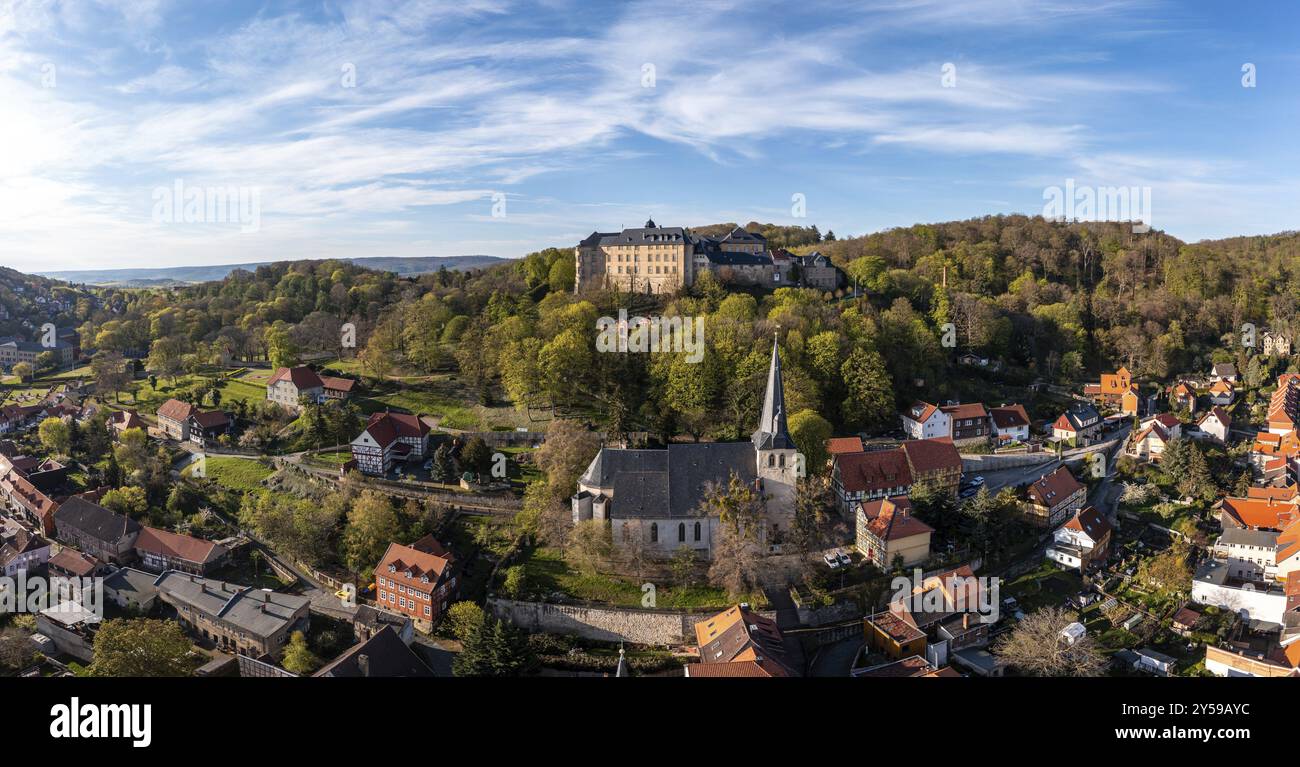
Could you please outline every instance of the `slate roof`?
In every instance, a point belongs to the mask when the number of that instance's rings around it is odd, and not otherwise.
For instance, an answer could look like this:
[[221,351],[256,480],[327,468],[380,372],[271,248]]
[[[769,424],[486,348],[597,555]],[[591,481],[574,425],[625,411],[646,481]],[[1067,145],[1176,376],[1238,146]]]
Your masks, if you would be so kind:
[[70,528],[76,529],[96,540],[108,544],[114,544],[131,533],[137,533],[143,528],[139,523],[129,518],[118,514],[78,496],[73,496],[63,503],[54,513],[56,528],[61,531]]
[[183,603],[204,614],[220,618],[227,623],[262,639],[272,635],[293,619],[295,613],[310,603],[309,598],[276,592],[266,591],[173,571],[166,571],[154,583],[161,594]]
[[757,478],[753,445],[747,442],[728,443],[670,444],[666,450],[626,450],[603,448],[592,461],[581,480],[582,484],[612,491],[612,518],[678,518],[693,517],[709,483],[727,484],[733,471],[743,483],[752,485]]
[[[436,676],[401,639],[391,626],[386,626],[367,640],[356,644],[337,658],[317,671],[313,676],[320,677],[429,677]],[[367,659],[364,671],[360,661],[363,655]]]

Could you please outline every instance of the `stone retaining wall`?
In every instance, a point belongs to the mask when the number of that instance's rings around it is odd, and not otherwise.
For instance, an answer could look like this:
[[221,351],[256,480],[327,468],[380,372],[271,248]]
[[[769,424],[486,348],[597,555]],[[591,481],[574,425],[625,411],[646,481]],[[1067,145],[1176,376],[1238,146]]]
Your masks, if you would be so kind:
[[[652,645],[671,645],[694,641],[694,624],[722,610],[681,611],[638,609],[518,601],[493,597],[488,600],[488,608],[497,618],[506,620],[527,631],[570,635],[592,640]],[[763,615],[775,619],[775,612],[759,611]]]

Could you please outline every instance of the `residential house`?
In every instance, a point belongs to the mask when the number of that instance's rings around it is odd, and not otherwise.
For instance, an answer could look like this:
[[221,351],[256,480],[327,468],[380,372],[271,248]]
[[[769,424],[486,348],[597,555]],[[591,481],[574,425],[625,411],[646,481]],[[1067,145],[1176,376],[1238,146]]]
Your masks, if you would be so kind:
[[1227,380],[1221,380],[1213,383],[1209,390],[1209,398],[1212,404],[1222,406],[1230,406],[1235,400],[1236,393],[1234,384]]
[[1250,580],[1232,576],[1227,563],[1210,558],[1199,565],[1193,578],[1191,597],[1193,602],[1204,605],[1211,605],[1234,612],[1245,619],[1281,625],[1287,608],[1287,597],[1284,588],[1280,584]]
[[268,381],[266,389],[266,399],[292,412],[299,412],[304,398],[312,402],[321,402],[325,396],[325,388],[321,377],[308,366],[298,366],[291,368],[283,367],[277,368]]
[[55,535],[55,513],[59,507],[58,503],[32,484],[22,472],[12,468],[9,472],[0,477],[0,493],[7,502],[9,509],[39,528],[43,535],[50,536]]
[[223,563],[228,553],[226,547],[210,541],[146,526],[142,526],[136,539],[134,549],[142,567],[158,573],[168,570],[204,575]]
[[374,635],[356,644],[341,655],[318,670],[311,676],[318,677],[343,678],[387,677],[416,678],[436,676],[391,626],[385,626]]
[[456,595],[457,586],[456,557],[429,534],[408,546],[392,542],[374,570],[378,603],[386,609],[412,617],[418,627],[430,627],[438,621]]
[[102,563],[67,546],[61,546],[49,559],[47,565],[48,573],[53,577],[61,577],[71,579],[80,579],[92,577],[103,569]]
[[700,663],[686,666],[686,677],[724,677],[747,676],[791,677],[799,675],[789,666],[783,638],[775,620],[750,609],[749,605],[742,603],[694,624]]
[[358,606],[353,618],[353,633],[357,642],[363,642],[386,628],[391,628],[408,646],[414,637],[414,624],[410,617],[375,608],[369,605],[363,604]]
[[1080,403],[1073,406],[1059,417],[1052,425],[1052,435],[1054,440],[1066,443],[1072,447],[1082,447],[1093,443],[1100,433],[1102,426],[1102,419],[1096,408],[1088,404]]
[[907,495],[914,484],[923,483],[944,489],[955,495],[959,487],[962,467],[960,455],[951,440],[945,439],[910,440],[893,449],[840,454],[833,456],[831,483],[841,510],[848,520],[852,520],[856,503],[869,501],[897,495]]
[[919,401],[911,406],[902,416],[903,429],[910,439],[926,439],[950,437],[952,433],[952,429],[950,416],[943,410],[939,406]]
[[322,391],[325,400],[331,400],[344,401],[350,399],[357,387],[357,381],[350,378],[321,375]]
[[361,472],[378,476],[386,476],[398,461],[407,462],[422,462],[429,451],[429,425],[416,415],[386,412],[371,413],[365,429],[351,444],[351,452]]
[[1213,645],[1205,645],[1205,667],[1207,671],[1221,677],[1293,677],[1300,676],[1300,670],[1281,653],[1266,653],[1253,650],[1220,647]]
[[1153,461],[1158,460],[1171,441],[1182,437],[1182,424],[1172,413],[1165,413],[1142,420],[1140,427],[1131,434],[1125,446],[1125,455],[1133,458]]
[[1001,445],[1013,442],[1027,442],[1030,434],[1030,419],[1024,406],[1020,404],[1004,405],[988,409],[996,442]]
[[1086,498],[1086,487],[1076,479],[1067,466],[1063,465],[1025,487],[1022,511],[1027,520],[1040,527],[1056,527],[1082,508]]
[[1211,368],[1209,379],[1212,383],[1216,382],[1225,381],[1234,384],[1238,382],[1238,372],[1234,363],[1228,362],[1223,363],[1214,363]]
[[13,577],[43,567],[49,560],[51,549],[49,541],[18,526],[15,525],[0,532],[0,573],[7,577]]
[[158,575],[133,568],[117,568],[103,579],[104,596],[122,609],[145,613],[152,609],[158,598],[158,590],[155,585]]
[[214,643],[219,650],[236,653],[258,659],[279,657],[293,632],[308,629],[311,602],[309,598],[223,582],[177,571],[166,571],[155,580],[159,598],[174,609],[181,624],[198,635]]
[[919,654],[936,667],[943,667],[954,661],[970,667],[970,660],[962,657],[988,646],[993,606],[984,604],[990,598],[968,565],[927,575],[906,594],[895,595],[886,610],[871,615],[864,620],[868,650],[896,660]]
[[1186,409],[1189,413],[1194,415],[1197,409],[1197,395],[1194,388],[1188,382],[1180,381],[1169,387],[1169,400],[1172,408],[1177,408]]
[[1054,532],[1053,543],[1045,550],[1047,558],[1067,568],[1086,571],[1095,563],[1103,562],[1108,556],[1112,531],[1112,527],[1106,516],[1093,507],[1087,505]]
[[1281,434],[1261,431],[1256,433],[1249,456],[1250,465],[1258,472],[1261,481],[1267,483],[1283,482],[1288,484],[1293,482],[1300,459],[1300,433],[1291,430]]
[[1135,415],[1139,413],[1140,401],[1138,395],[1138,388],[1126,366],[1121,368],[1113,374],[1103,374],[1099,383],[1085,385],[1084,394],[1096,404],[1105,407],[1115,408],[1126,414]]
[[1224,444],[1228,443],[1232,420],[1229,414],[1221,407],[1216,405],[1198,421],[1197,426],[1200,432],[1220,443]]
[[188,424],[189,440],[201,448],[214,443],[221,435],[229,434],[232,424],[230,417],[222,411],[210,411],[202,412],[197,410],[191,414]]
[[134,546],[142,528],[139,523],[78,496],[73,496],[61,504],[54,513],[56,533],[59,540],[100,561],[123,565],[135,558]]
[[139,429],[147,431],[147,426],[135,411],[131,410],[121,410],[119,411],[113,411],[108,420],[108,425],[115,439],[120,438],[122,433],[130,429]]
[[1280,332],[1269,330],[1265,330],[1262,335],[1262,351],[1265,356],[1280,356],[1284,357],[1290,355],[1292,346],[1290,337]]
[[826,449],[828,457],[827,466],[832,464],[836,456],[842,454],[863,452],[865,448],[863,441],[860,437],[834,437],[826,440]]
[[911,515],[910,501],[904,495],[859,504],[855,516],[856,546],[869,562],[883,570],[888,570],[901,563],[903,567],[918,565],[929,559],[932,528]]
[[1267,426],[1270,433],[1280,435],[1295,431],[1297,422],[1300,417],[1300,373],[1285,373],[1279,376],[1277,387],[1271,396],[1267,416]]
[[197,410],[194,405],[172,398],[159,407],[156,412],[159,428],[166,437],[178,441],[188,440],[190,436],[190,418]]
[[968,403],[964,404],[945,405],[941,409],[948,417],[951,428],[950,437],[954,443],[960,445],[975,444],[989,441],[993,432],[990,415],[982,403]]
[[33,426],[44,415],[45,409],[42,405],[21,405],[11,404],[0,407],[0,433],[8,433],[25,431]]

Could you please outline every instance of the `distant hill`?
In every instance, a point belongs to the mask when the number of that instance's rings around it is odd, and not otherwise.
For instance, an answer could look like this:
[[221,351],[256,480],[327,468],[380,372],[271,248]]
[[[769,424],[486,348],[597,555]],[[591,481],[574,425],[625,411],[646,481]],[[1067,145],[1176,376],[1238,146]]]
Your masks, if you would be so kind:
[[[237,269],[252,271],[271,262],[217,265],[40,272],[42,276],[77,284],[130,287],[161,287],[221,280]],[[368,269],[395,272],[401,276],[411,276],[434,272],[444,267],[450,270],[459,270],[492,266],[510,259],[483,255],[440,257],[365,257],[340,259]]]

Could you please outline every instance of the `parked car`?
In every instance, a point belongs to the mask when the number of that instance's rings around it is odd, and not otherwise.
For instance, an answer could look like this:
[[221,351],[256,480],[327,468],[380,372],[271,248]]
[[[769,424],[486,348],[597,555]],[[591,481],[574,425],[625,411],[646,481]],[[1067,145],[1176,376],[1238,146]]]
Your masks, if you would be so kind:
[[847,567],[852,565],[852,560],[848,553],[841,548],[836,548],[835,553],[840,565]]
[[833,570],[841,567],[841,563],[838,556],[835,552],[828,552],[823,555],[823,561]]
[[983,486],[985,479],[982,475],[977,475],[970,480],[970,484],[975,487]]

